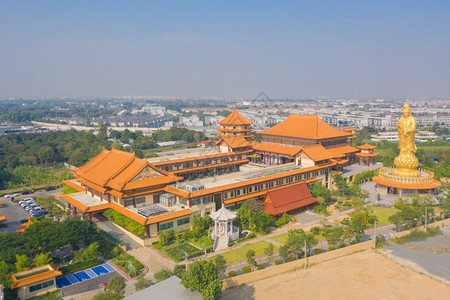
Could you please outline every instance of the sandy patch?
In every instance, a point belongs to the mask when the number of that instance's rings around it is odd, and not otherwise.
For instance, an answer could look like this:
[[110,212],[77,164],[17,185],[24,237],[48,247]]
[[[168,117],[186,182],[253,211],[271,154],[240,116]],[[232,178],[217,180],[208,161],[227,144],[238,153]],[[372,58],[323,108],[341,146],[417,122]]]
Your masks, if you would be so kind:
[[365,251],[313,266],[308,269],[287,273],[224,291],[222,299],[345,299],[446,299],[450,293],[450,287],[442,283],[404,267],[372,251]]

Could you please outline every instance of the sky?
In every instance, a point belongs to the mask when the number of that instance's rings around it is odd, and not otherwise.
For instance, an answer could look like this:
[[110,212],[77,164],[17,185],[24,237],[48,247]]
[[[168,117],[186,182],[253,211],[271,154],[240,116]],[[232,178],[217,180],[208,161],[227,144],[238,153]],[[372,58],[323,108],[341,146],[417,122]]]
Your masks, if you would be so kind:
[[0,98],[24,98],[83,97],[160,96],[186,98],[255,98],[262,90],[272,98],[314,98],[318,97],[375,98],[450,98],[450,1],[325,1],[321,0],[299,1],[111,1],[35,1],[1,0],[0,5]]

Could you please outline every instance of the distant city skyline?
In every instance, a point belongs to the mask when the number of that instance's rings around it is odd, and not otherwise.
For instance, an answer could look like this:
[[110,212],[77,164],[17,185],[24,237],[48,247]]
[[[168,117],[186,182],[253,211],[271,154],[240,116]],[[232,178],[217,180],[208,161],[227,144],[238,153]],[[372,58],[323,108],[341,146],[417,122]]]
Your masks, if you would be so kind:
[[445,1],[378,1],[369,3],[357,1],[263,1],[253,2],[231,1],[223,2],[201,1],[194,2],[138,1],[8,1],[0,1],[0,98],[102,98],[126,96],[145,96],[183,98],[255,98],[262,90],[273,99],[286,98],[450,98],[450,35],[448,35],[450,3]]

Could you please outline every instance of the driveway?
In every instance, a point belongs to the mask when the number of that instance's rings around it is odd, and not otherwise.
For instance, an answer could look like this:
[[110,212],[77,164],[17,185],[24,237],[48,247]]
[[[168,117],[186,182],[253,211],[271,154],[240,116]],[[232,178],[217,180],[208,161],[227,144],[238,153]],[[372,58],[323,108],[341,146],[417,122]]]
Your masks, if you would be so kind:
[[[20,221],[29,217],[29,214],[17,203],[12,203],[9,198],[0,197],[0,203],[2,206],[0,209],[0,215],[8,217],[6,223],[7,227],[0,230],[6,230],[12,233],[16,232],[16,229],[20,227]],[[22,198],[26,198],[23,195]]]
[[171,271],[173,271],[173,269],[176,264],[173,260],[165,257],[160,253],[156,250],[150,247],[142,247],[128,251],[128,253],[134,257],[143,264],[147,265],[149,269],[148,273],[147,273],[146,277],[152,279],[154,282],[153,274],[157,271],[164,269]]
[[97,222],[96,225],[100,228],[108,233],[121,241],[126,245],[126,249],[128,250],[143,247],[115,226],[110,221],[106,220],[108,221]]

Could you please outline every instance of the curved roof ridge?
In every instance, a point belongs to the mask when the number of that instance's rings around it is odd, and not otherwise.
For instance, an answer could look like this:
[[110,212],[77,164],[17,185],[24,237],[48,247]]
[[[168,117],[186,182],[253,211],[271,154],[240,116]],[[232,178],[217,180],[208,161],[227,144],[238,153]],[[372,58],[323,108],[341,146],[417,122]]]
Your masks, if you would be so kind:
[[235,107],[234,110],[225,118],[218,122],[218,124],[223,125],[248,125],[253,124],[253,121],[251,121],[246,118],[239,113]]

